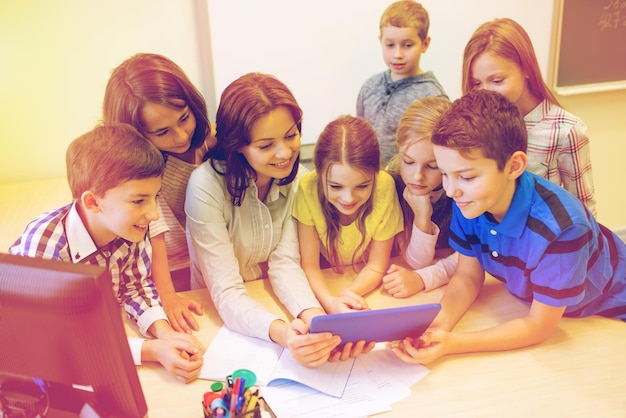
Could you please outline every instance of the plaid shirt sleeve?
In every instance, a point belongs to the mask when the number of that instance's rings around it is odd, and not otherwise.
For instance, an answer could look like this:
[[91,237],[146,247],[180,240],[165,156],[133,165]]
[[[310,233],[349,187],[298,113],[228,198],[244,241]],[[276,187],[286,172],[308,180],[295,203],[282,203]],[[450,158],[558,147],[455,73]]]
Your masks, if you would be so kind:
[[591,165],[591,157],[589,140],[586,134],[586,126],[579,120],[559,142],[557,154],[557,164],[559,169],[562,186],[571,193],[577,196],[586,207],[596,216],[595,196]]
[[120,303],[130,318],[137,322],[140,332],[144,335],[148,335],[147,330],[154,321],[161,319],[168,320],[163,308],[155,286],[149,275],[151,264],[151,247],[150,242],[147,238],[138,243],[130,243],[120,239],[116,242],[118,246],[113,251],[109,259],[109,266],[114,290]]
[[587,128],[582,120],[559,106],[544,100],[534,109],[524,117],[528,132],[528,140],[529,170],[561,186],[576,197],[596,216],[596,205],[591,162],[590,141],[586,134]]
[[51,259],[66,261],[71,261],[71,257],[67,243],[67,239],[64,232],[63,219],[69,210],[71,204],[53,211],[47,212],[34,219],[25,229],[23,233],[9,249],[9,253],[16,255],[38,258]]
[[[140,332],[147,336],[147,330],[154,321],[161,319],[168,320],[162,306],[155,285],[149,277],[151,262],[151,245],[147,236],[142,242],[132,243],[119,238],[111,243],[106,249],[101,249],[81,260],[80,262],[105,267],[110,271],[113,289],[119,303],[125,310],[130,318],[137,322]],[[39,258],[52,259],[73,262],[64,227],[64,220],[71,208],[71,204],[59,209],[42,214],[28,225],[22,235],[9,249],[10,254]]]

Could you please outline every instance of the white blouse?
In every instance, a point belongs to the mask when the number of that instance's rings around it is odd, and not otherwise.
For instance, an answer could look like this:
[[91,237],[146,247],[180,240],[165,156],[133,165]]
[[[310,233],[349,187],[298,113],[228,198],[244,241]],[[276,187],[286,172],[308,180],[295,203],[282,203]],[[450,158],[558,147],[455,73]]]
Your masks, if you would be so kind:
[[300,263],[296,221],[291,216],[294,198],[300,176],[306,169],[300,166],[298,178],[289,185],[282,186],[272,185],[265,202],[258,200],[258,191],[254,182],[247,189],[241,206],[234,206],[225,184],[224,178],[211,167],[210,161],[206,161],[195,170],[190,177],[187,189],[185,208],[187,219],[187,238],[191,262],[191,289],[207,287],[219,314],[229,328],[247,335],[269,340],[270,323],[279,318],[268,311],[248,294],[243,282],[264,278],[263,267],[266,262],[268,268],[267,273],[274,292],[293,317],[297,317],[303,310],[315,307],[322,309],[312,291]]

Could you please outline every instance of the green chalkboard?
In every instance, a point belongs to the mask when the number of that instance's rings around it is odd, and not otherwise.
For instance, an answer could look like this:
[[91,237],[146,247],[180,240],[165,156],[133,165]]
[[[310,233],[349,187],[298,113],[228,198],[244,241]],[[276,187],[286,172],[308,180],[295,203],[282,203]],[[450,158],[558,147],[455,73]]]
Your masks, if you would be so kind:
[[554,48],[555,54],[552,71],[553,87],[558,94],[572,94],[615,89],[626,88],[626,0],[558,0],[555,15]]

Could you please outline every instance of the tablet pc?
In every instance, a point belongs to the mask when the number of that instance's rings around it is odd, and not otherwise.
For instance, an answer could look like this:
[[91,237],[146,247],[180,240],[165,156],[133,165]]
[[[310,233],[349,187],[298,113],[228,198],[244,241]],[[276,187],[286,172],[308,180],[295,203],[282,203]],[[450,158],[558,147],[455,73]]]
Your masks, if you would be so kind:
[[382,342],[386,341],[401,340],[408,336],[418,337],[428,328],[442,307],[439,303],[428,304],[389,308],[323,315],[314,317],[310,323],[310,333],[329,331],[335,335],[341,335],[342,343],[355,342],[360,340]]

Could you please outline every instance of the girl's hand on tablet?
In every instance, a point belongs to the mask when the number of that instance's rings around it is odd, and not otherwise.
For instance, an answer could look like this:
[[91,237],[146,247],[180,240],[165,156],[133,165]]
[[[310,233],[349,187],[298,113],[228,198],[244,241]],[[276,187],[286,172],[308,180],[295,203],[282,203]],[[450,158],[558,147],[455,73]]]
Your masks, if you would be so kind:
[[341,309],[336,312],[348,312],[356,310],[365,310],[369,309],[369,307],[366,300],[362,297],[350,290],[344,289],[340,293],[333,305],[337,306]]
[[350,358],[355,358],[362,354],[370,353],[374,347],[376,343],[374,341],[370,342],[366,342],[364,339],[355,343],[349,342],[345,344],[334,349],[329,357],[329,361],[335,361],[339,360],[344,361]]

